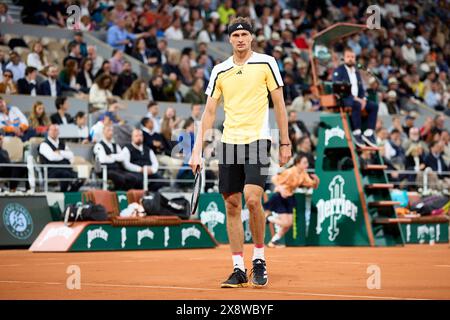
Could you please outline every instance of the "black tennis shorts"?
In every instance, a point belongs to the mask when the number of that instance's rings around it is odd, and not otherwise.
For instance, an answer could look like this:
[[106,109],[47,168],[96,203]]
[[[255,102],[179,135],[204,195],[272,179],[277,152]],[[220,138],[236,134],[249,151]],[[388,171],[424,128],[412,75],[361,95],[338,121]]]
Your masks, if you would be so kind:
[[275,192],[271,197],[268,202],[264,203],[263,208],[264,206],[264,210],[267,210],[272,211],[279,214],[291,214],[293,213],[293,209],[296,207],[296,203],[295,196],[293,195],[286,198],[283,198],[279,192]]
[[244,186],[247,184],[257,185],[264,188],[268,174],[270,163],[270,153],[271,141],[266,139],[261,139],[248,144],[234,144],[220,143],[218,148],[219,170],[219,193],[230,193],[243,192]]

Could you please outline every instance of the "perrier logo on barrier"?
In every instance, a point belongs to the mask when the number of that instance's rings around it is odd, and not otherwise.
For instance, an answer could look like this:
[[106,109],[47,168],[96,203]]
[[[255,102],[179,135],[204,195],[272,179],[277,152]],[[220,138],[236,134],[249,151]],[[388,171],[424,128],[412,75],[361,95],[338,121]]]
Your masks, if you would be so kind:
[[201,222],[205,225],[206,225],[208,229],[213,236],[215,236],[214,229],[214,227],[218,224],[224,224],[225,222],[225,214],[220,211],[219,211],[217,203],[213,201],[211,201],[208,205],[205,211],[202,211],[200,214]]
[[5,206],[3,213],[3,223],[8,232],[17,239],[24,240],[30,237],[33,231],[33,221],[31,216],[27,209],[21,205],[17,203],[10,203]]
[[330,219],[328,230],[328,239],[333,242],[339,234],[338,222],[343,215],[349,218],[354,222],[356,222],[356,217],[358,209],[356,205],[346,198],[344,191],[345,179],[340,175],[336,175],[330,183],[328,188],[330,192],[330,199],[328,200],[320,199],[317,203],[317,210],[318,214],[316,232],[319,235],[322,231],[322,225],[326,219]]

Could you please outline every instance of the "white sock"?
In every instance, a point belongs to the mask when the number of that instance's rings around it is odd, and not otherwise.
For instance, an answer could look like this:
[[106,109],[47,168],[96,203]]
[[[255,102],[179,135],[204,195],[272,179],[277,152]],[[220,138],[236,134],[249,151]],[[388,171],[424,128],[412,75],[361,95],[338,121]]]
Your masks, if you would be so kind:
[[280,240],[280,236],[277,234],[275,234],[271,240],[271,242],[277,241]]
[[260,259],[265,260],[264,253],[264,246],[263,246],[259,248],[255,246],[253,252],[253,256],[252,261],[256,259]]
[[366,129],[364,133],[364,134],[366,137],[370,137],[373,133],[373,130],[371,129]]
[[361,134],[361,130],[359,129],[357,129],[353,131],[353,135],[360,135]]
[[242,254],[238,253],[240,254],[233,254],[232,257],[234,268],[238,268],[245,272],[245,268],[244,261]]

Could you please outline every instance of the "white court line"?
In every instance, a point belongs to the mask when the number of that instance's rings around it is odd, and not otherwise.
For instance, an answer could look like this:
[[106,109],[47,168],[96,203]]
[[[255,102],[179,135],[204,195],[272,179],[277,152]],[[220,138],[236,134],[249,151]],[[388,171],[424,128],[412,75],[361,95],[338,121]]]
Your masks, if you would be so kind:
[[129,263],[150,262],[154,262],[158,259],[148,259],[144,260],[106,260],[88,261],[84,261],[78,262],[74,261],[70,262],[51,262],[47,263],[29,264],[24,264],[4,265],[0,265],[0,267],[5,267],[28,266],[26,267],[35,266],[57,265],[69,265],[74,264],[78,265],[87,264],[111,263]]
[[[375,296],[354,295],[338,294],[323,294],[317,293],[297,292],[275,291],[263,289],[259,292],[264,293],[280,295],[290,295],[309,296],[343,298],[366,299],[396,300],[430,300],[425,298],[413,298],[397,297]],[[81,286],[102,287],[132,288],[149,289],[160,289],[194,291],[217,291],[224,292],[227,291],[223,289],[203,288],[187,287],[165,286],[138,285],[118,284],[90,283],[81,283]],[[34,284],[57,285],[63,285],[63,283],[49,282],[20,281],[10,280],[0,280],[0,283],[21,284]],[[237,289],[241,292],[255,293],[255,290]]]

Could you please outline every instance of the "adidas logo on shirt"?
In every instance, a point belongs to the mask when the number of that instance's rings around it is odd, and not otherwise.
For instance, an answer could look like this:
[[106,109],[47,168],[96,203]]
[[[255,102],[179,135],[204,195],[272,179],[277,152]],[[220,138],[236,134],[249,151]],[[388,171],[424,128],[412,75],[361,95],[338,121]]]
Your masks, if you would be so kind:
[[243,70],[239,70],[236,74],[236,75],[240,75],[243,74],[242,71]]

